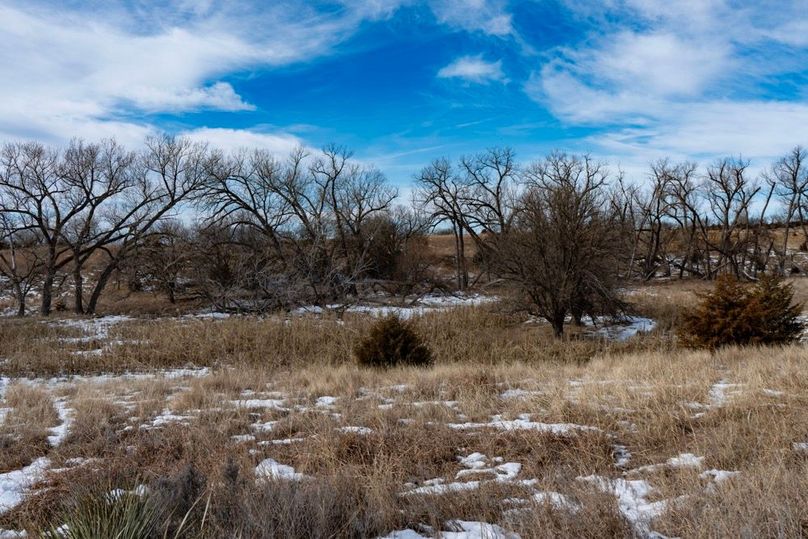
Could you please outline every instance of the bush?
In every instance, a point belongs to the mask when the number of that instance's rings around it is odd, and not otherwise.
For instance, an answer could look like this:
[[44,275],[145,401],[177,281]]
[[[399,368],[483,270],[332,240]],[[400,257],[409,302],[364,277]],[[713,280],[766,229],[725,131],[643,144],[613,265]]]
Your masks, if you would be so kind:
[[425,366],[432,363],[432,353],[409,324],[403,322],[396,316],[390,316],[376,322],[371,328],[370,332],[358,345],[355,349],[355,355],[359,365],[375,367],[390,367],[401,365]]
[[66,513],[60,515],[43,536],[50,538],[83,539],[111,538],[126,539],[137,539],[146,537],[159,536],[158,531],[165,516],[165,512],[147,496],[141,496],[133,493],[111,490],[106,492],[81,493],[73,502]]
[[804,325],[800,319],[801,305],[792,303],[793,291],[791,285],[784,283],[777,276],[763,276],[753,287],[745,286],[728,274],[718,277],[713,291],[702,296],[701,304],[685,315],[680,335],[688,346],[713,349],[728,345],[784,344],[798,340],[802,333]]

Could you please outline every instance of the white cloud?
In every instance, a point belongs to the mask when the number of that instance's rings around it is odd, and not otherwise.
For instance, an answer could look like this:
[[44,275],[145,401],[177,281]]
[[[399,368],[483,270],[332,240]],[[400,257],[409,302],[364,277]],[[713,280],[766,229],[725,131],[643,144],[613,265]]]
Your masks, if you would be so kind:
[[435,15],[439,22],[460,28],[469,31],[480,31],[489,35],[502,37],[510,35],[514,32],[511,14],[507,12],[504,2],[500,0],[433,0],[430,4]]
[[332,51],[333,47],[354,33],[364,20],[389,16],[398,4],[382,0],[353,3],[327,15],[299,3],[229,3],[195,2],[138,3],[126,5],[113,1],[70,7],[34,0],[27,3],[0,0],[0,135],[6,138],[38,138],[56,143],[78,135],[91,138],[118,133],[125,138],[153,131],[153,126],[129,119],[139,113],[187,112],[208,109],[227,111],[253,110],[254,106],[244,101],[231,84],[220,79],[224,75],[250,68],[303,62]]
[[147,88],[138,91],[134,100],[135,105],[144,110],[165,111],[177,111],[207,109],[213,109],[225,111],[234,111],[255,110],[254,106],[244,102],[229,83],[223,82],[217,82],[207,87],[173,90],[166,91],[161,89]]
[[443,78],[460,78],[470,82],[481,83],[485,83],[493,81],[506,81],[501,66],[501,61],[489,62],[483,59],[481,55],[476,56],[465,56],[457,59],[448,65],[439,70],[438,77]]
[[652,148],[657,152],[679,158],[698,157],[709,159],[716,156],[742,155],[748,158],[767,160],[786,153],[791,147],[808,142],[805,127],[808,123],[808,104],[771,101],[767,102],[751,101],[706,101],[695,104],[672,105],[665,114],[661,114],[655,124],[645,128],[624,128],[591,138],[600,146],[624,153],[639,153]]
[[729,64],[729,46],[724,43],[707,39],[693,40],[678,36],[668,31],[645,33],[625,31],[609,37],[607,45],[584,62],[590,62],[589,69],[595,76],[626,88],[631,88],[638,92],[655,95],[698,94],[711,82],[720,77]]
[[[608,3],[581,1],[574,7],[582,17],[595,17],[598,23],[590,36],[575,48],[557,48],[548,55],[549,59],[531,75],[524,87],[529,96],[546,107],[566,124],[592,126],[599,130],[585,141],[613,160],[624,162],[636,170],[638,163],[664,157],[709,161],[719,156],[740,155],[763,163],[784,153],[794,145],[807,143],[808,104],[740,96],[758,83],[753,78],[786,73],[793,66],[792,51],[755,56],[772,41],[796,46],[800,39],[795,37],[808,19],[806,14],[782,4],[792,19],[784,22],[779,9],[775,19],[762,7],[730,6],[722,0],[687,0],[672,3],[661,0],[617,0]],[[590,6],[596,15],[585,11]]]
[[301,139],[289,134],[268,133],[250,130],[219,128],[209,128],[205,127],[186,131],[180,134],[196,141],[209,143],[214,147],[229,152],[237,151],[243,149],[260,149],[268,151],[280,157],[287,155],[294,149],[306,146]]

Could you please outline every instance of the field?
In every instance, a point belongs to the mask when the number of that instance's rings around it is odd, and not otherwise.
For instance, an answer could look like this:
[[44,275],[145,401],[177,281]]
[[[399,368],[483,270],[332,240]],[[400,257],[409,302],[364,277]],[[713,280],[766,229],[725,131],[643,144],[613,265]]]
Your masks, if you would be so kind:
[[[713,353],[679,349],[671,332],[682,306],[691,305],[701,284],[663,283],[626,291],[639,316],[656,320],[654,331],[632,335],[584,327],[560,343],[551,338],[548,326],[507,311],[506,303],[474,296],[436,300],[415,312],[405,310],[436,355],[433,368],[366,369],[353,364],[352,349],[374,320],[360,309],[340,318],[314,313],[253,317],[201,314],[159,318],[112,316],[94,319],[6,319],[0,322],[0,525],[0,537],[35,536],[45,530],[77,534],[90,515],[111,514],[109,520],[136,521],[149,530],[126,537],[524,537],[798,537],[808,535],[808,362],[804,347],[726,349]],[[803,281],[796,281],[798,300],[807,296]]]

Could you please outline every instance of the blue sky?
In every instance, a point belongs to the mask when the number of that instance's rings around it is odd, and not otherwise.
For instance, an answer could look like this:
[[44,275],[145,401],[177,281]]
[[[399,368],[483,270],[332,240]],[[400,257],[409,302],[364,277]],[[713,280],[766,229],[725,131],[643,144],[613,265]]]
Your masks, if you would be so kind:
[[725,155],[742,155],[759,168],[797,144],[808,145],[808,6],[804,0],[750,2],[717,0],[549,0],[510,2],[503,0],[368,0],[321,2],[156,1],[0,0],[0,139],[37,139],[60,145],[75,136],[91,139],[113,136],[134,147],[148,134],[168,130],[230,149],[260,146],[282,154],[299,145],[316,148],[332,141],[352,148],[357,158],[377,165],[395,182],[405,187],[419,168],[437,156],[457,157],[497,145],[511,145],[525,162],[554,149],[592,153],[640,181],[649,162],[664,157],[706,162]]

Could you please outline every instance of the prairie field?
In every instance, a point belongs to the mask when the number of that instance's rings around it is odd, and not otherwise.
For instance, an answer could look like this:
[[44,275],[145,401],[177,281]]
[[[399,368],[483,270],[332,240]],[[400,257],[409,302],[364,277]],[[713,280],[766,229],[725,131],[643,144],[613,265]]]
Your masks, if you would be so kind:
[[680,349],[672,333],[677,307],[691,302],[701,287],[669,283],[628,290],[638,315],[657,320],[654,330],[614,340],[601,328],[582,328],[562,341],[553,339],[547,325],[510,312],[498,301],[457,301],[454,306],[414,311],[412,323],[434,353],[433,367],[373,369],[356,366],[351,351],[375,319],[366,312],[258,316],[188,315],[168,318],[124,317],[2,320],[0,329],[0,538],[75,531],[92,515],[138,522],[139,531],[126,537],[801,537],[808,533],[808,363],[804,347],[728,348],[713,353]]

